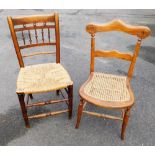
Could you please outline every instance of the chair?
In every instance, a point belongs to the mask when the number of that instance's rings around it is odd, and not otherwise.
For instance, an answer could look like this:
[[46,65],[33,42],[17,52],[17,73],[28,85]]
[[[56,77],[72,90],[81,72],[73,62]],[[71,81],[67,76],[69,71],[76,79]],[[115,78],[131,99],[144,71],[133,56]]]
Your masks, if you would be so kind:
[[[78,128],[80,123],[82,113],[84,113],[95,116],[110,119],[119,120],[123,121],[122,125],[121,138],[123,140],[125,136],[125,132],[129,117],[130,110],[134,103],[134,96],[133,92],[131,88],[130,81],[132,77],[134,68],[139,52],[142,40],[150,35],[150,30],[148,27],[140,26],[134,26],[125,24],[123,21],[119,20],[114,20],[106,24],[101,25],[97,24],[89,24],[86,26],[86,30],[91,36],[91,50],[90,71],[90,75],[87,81],[81,86],[79,91],[80,99],[80,103],[78,107],[77,121],[75,127]],[[138,41],[137,41],[133,55],[130,53],[120,52],[116,50],[104,51],[95,49],[95,34],[99,32],[108,32],[111,31],[119,31],[127,33],[138,37]],[[124,76],[108,74],[96,72],[94,72],[94,61],[95,57],[117,58],[129,61],[130,63],[129,71],[127,76]],[[84,110],[85,107],[87,103],[89,103],[99,107],[108,109],[121,110],[122,114],[122,117],[118,117],[105,114],[100,114],[95,112]]]
[[[18,17],[8,17],[8,22],[14,46],[18,60],[20,68],[19,75],[18,75],[16,92],[18,96],[22,112],[26,127],[30,128],[29,119],[38,118],[43,118],[48,116],[52,116],[63,113],[68,112],[70,119],[72,115],[73,89],[73,83],[68,73],[60,63],[60,44],[59,21],[59,17],[57,13],[52,14],[54,15],[45,15]],[[56,104],[59,103],[67,103],[67,109],[63,110],[33,115],[28,116],[27,109],[37,106],[42,106],[50,104]],[[35,56],[44,54],[56,54],[56,63],[46,63],[34,65],[24,66],[24,59]],[[28,104],[29,98],[33,99],[32,94],[37,94],[42,93],[56,91],[57,95],[61,93],[64,99],[56,100],[51,100],[44,102],[37,102]],[[23,49],[28,49],[35,47],[40,47],[40,46],[44,47],[45,46],[55,46],[56,52],[45,52],[47,51],[39,52],[33,52],[28,54],[24,54]],[[55,42],[51,40],[51,35],[53,29],[54,33]],[[63,88],[67,94],[67,97],[65,97],[62,91]],[[20,35],[21,43],[18,37],[16,37]]]

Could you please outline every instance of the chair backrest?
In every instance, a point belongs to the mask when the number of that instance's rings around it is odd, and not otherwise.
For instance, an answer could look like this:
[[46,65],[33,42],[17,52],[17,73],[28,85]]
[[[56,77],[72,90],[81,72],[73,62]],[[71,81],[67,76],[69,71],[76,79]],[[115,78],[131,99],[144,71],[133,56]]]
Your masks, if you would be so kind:
[[[104,57],[113,58],[113,57],[129,61],[131,62],[128,72],[128,77],[130,81],[131,79],[133,74],[134,68],[136,61],[137,56],[138,56],[141,44],[142,39],[143,39],[149,36],[151,31],[150,30],[148,27],[142,26],[134,26],[126,24],[123,21],[119,20],[114,20],[110,22],[109,23],[101,25],[99,24],[89,24],[86,26],[86,30],[90,35],[91,33],[91,55],[90,68],[90,72],[94,72],[94,58],[97,57]],[[104,51],[95,49],[95,34],[98,32],[108,32],[110,31],[119,31],[127,33],[131,35],[134,35],[138,37],[138,40],[135,46],[135,49],[133,54],[124,52],[120,52],[116,50]]]
[[[59,17],[57,13],[52,14],[54,15],[37,15],[33,16],[13,17],[9,17],[7,18],[13,42],[16,52],[18,60],[20,67],[24,67],[24,63],[23,58],[26,57],[43,54],[56,54],[56,63],[60,63],[60,41],[59,22]],[[21,50],[23,49],[35,47],[40,46],[51,46],[49,45],[54,45],[56,48],[56,52],[34,52],[30,54],[24,55],[23,56]],[[51,30],[54,29],[55,35],[55,42],[51,41]],[[20,34],[21,37],[19,38],[22,38],[22,43],[20,46],[19,40],[17,37],[17,33]],[[32,37],[32,32],[34,35],[34,37]]]

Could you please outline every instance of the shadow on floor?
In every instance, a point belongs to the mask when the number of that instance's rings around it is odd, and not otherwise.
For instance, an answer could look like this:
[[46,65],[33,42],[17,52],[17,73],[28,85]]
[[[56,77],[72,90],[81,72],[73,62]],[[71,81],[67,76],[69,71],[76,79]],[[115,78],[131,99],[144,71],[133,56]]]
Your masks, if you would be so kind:
[[[139,57],[146,61],[151,63],[155,65],[155,47],[149,46],[142,46],[140,50]],[[135,47],[134,45],[130,45],[128,48],[133,51]]]
[[0,145],[5,145],[10,141],[23,135],[27,132],[28,129],[25,128],[23,120],[21,116],[21,114],[20,109],[9,109],[6,114],[0,114]]
[[[29,129],[26,128],[24,122],[20,109],[12,108],[4,114],[0,114],[0,145],[6,145],[11,141],[22,136],[27,133]],[[44,112],[48,112],[48,110],[43,108],[39,109],[33,110],[33,112],[31,112],[31,116],[33,114]],[[30,127],[33,128],[37,122],[37,125],[40,121],[41,123],[41,119],[35,119],[32,121],[30,121]]]
[[[120,69],[117,69],[117,72],[122,75],[125,76],[129,75],[128,74],[128,71],[124,71]],[[134,79],[137,77],[134,75],[131,77]]]

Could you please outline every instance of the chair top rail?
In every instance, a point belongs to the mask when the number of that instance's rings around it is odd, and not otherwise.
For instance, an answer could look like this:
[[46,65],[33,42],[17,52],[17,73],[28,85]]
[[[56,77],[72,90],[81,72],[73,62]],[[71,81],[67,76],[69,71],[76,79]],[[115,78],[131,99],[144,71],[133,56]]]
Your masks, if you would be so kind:
[[37,15],[25,16],[13,17],[14,18],[11,17],[9,18],[12,18],[13,24],[16,25],[28,24],[35,23],[42,23],[51,22],[55,22],[55,14],[50,14],[52,15]]
[[92,35],[95,35],[95,33],[100,32],[118,31],[121,31],[127,33],[131,35],[135,35],[139,38],[143,39],[149,36],[151,32],[151,31],[148,27],[144,26],[135,26],[124,23],[122,20],[112,20],[111,22],[104,24],[99,24],[91,23],[86,26],[86,31]]

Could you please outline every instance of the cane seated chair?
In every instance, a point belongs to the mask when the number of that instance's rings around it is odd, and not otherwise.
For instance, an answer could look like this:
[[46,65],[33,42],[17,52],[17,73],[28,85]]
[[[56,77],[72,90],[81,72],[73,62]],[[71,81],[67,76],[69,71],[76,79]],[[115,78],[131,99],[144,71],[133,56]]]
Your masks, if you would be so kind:
[[[109,23],[101,25],[97,24],[88,24],[86,28],[86,30],[90,35],[91,33],[91,54],[90,71],[90,75],[87,81],[81,86],[79,91],[80,99],[80,103],[78,107],[78,111],[77,118],[76,128],[78,128],[81,120],[82,113],[84,113],[95,116],[100,117],[117,120],[120,120],[124,122],[122,124],[121,139],[124,139],[125,135],[125,130],[128,122],[130,110],[134,103],[134,96],[133,92],[131,88],[130,81],[132,77],[134,68],[136,61],[137,56],[138,56],[141,44],[142,39],[148,37],[150,33],[150,29],[148,27],[140,26],[134,26],[126,24],[123,21],[119,20],[114,20]],[[95,48],[95,34],[98,32],[108,32],[111,31],[121,31],[138,37],[138,41],[137,41],[133,55],[130,53],[120,52],[116,50],[107,51],[97,50]],[[127,76],[124,76],[108,74],[96,72],[94,72],[94,61],[95,57],[96,57],[119,58],[131,62]],[[122,112],[122,117],[118,117],[105,114],[100,114],[95,112],[89,111],[84,110],[85,107],[87,103],[93,104],[93,105],[104,108],[108,109],[121,110]]]
[[[18,96],[22,112],[26,127],[30,127],[29,119],[36,118],[41,118],[55,115],[63,113],[68,112],[70,119],[72,115],[73,88],[73,83],[68,73],[65,69],[60,63],[60,45],[59,22],[59,18],[57,12],[52,15],[41,15],[35,16],[17,17],[11,18],[13,17],[8,17],[8,22],[13,42],[18,60],[20,66],[20,70],[18,75],[16,92]],[[26,110],[31,107],[48,105],[49,104],[63,103],[65,102],[68,108],[64,110],[57,111],[45,113],[29,116]],[[25,66],[23,58],[27,58],[44,54],[56,54],[56,63],[47,63]],[[57,94],[61,93],[63,99],[57,100],[51,100],[44,102],[29,103],[29,98],[33,99],[32,94],[37,94],[42,93],[51,92],[56,90]],[[30,49],[34,47],[39,47],[41,46],[55,46],[56,52],[33,52],[29,54],[23,54],[21,49]],[[52,28],[56,34],[54,36],[55,40],[53,43],[51,37],[51,32]],[[17,37],[17,33],[21,35],[22,41],[22,45],[20,41],[19,43],[19,38]],[[68,97],[67,97],[62,93],[61,89],[64,89]],[[33,38],[32,33],[36,34]],[[25,102],[26,95],[28,100]],[[25,35],[27,31],[28,35]],[[39,41],[39,37],[41,38]]]

